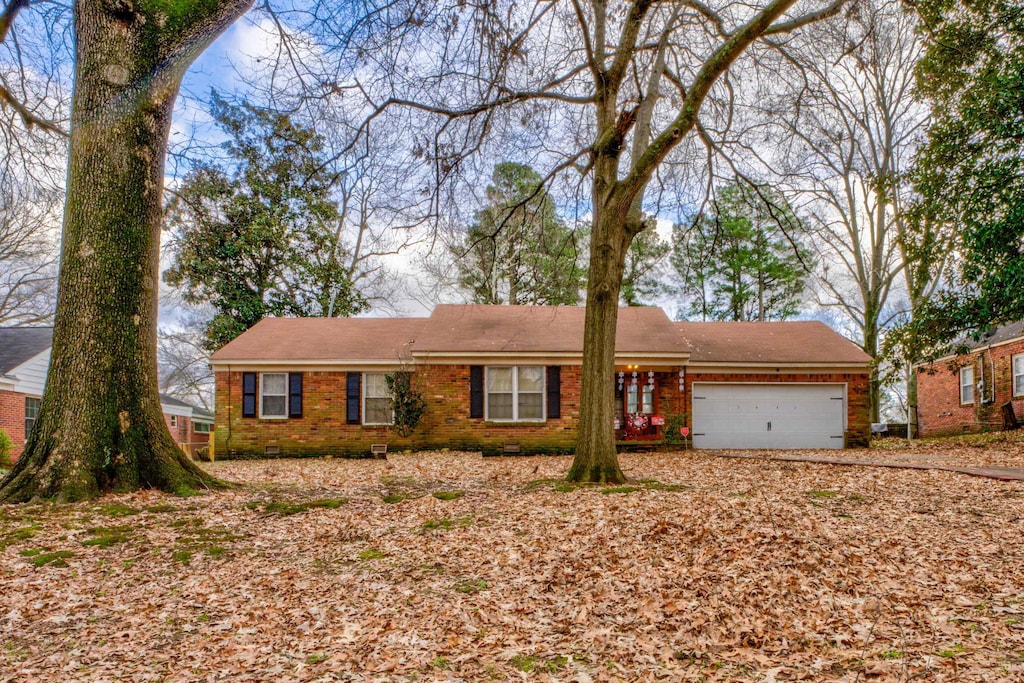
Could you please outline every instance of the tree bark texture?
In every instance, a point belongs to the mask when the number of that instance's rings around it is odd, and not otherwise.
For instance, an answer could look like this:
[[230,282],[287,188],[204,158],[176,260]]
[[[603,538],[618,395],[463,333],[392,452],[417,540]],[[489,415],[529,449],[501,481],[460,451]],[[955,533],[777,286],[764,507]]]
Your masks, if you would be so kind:
[[630,237],[623,231],[624,211],[616,212],[603,207],[595,213],[591,235],[591,249],[585,317],[581,396],[581,413],[575,456],[567,478],[571,481],[613,483],[623,483],[625,479],[618,462],[612,421],[615,415],[614,390],[615,346],[619,296]]
[[0,487],[1,502],[21,502],[35,499],[82,500],[110,491],[155,488],[179,492],[222,485],[191,462],[177,447],[164,422],[158,392],[156,352],[157,301],[164,161],[174,102],[186,68],[210,42],[248,8],[248,1],[163,3],[153,0],[134,3],[84,0],[75,4],[76,62],[67,189],[57,307],[49,375],[38,418],[23,454]]

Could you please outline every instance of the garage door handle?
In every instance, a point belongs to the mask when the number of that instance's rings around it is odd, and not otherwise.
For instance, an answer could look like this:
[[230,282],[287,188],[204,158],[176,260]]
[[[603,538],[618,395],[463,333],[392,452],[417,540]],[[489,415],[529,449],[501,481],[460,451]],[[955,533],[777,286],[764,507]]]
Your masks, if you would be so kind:
[[772,428],[772,423],[769,421],[767,424],[767,431],[769,431],[770,432]]

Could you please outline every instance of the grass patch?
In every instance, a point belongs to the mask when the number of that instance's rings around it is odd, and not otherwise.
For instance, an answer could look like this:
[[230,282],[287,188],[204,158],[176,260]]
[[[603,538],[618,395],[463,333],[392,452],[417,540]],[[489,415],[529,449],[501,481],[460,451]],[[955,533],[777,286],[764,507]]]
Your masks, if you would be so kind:
[[112,527],[95,527],[87,530],[93,537],[82,542],[82,545],[96,547],[108,547],[125,543],[131,539],[131,527],[125,526],[116,526]]
[[449,662],[442,656],[438,656],[433,660],[431,662],[431,666],[443,670],[450,670],[451,666]]
[[937,656],[945,658],[953,658],[965,652],[965,650],[963,646],[959,644],[954,644],[948,648],[937,652]]
[[0,538],[0,552],[10,545],[22,541],[28,540],[34,537],[40,526],[34,524],[27,527],[23,527],[12,531]]
[[641,490],[641,487],[635,486],[620,486],[616,487],[601,488],[600,493],[605,495],[612,494],[626,494]]
[[35,552],[30,555],[22,554],[27,557],[30,563],[37,568],[49,565],[60,568],[64,568],[68,566],[65,560],[75,555],[72,551],[41,552],[41,550]]
[[840,494],[838,492],[827,490],[810,490],[805,492],[806,495],[813,499],[831,499],[836,497]]
[[105,516],[110,517],[124,517],[136,515],[140,513],[140,510],[120,503],[111,503],[100,506],[99,512]]
[[321,653],[316,653],[309,655],[306,659],[306,665],[315,665],[323,662],[328,659],[328,655]]
[[567,665],[569,661],[568,657],[560,656],[545,661],[533,656],[516,654],[509,662],[515,668],[524,673],[530,673],[537,670],[542,670],[552,674],[556,673]]
[[148,513],[157,514],[176,512],[179,509],[175,506],[170,504],[156,504],[158,505],[149,506],[143,509]]
[[381,494],[381,498],[384,503],[391,504],[397,504],[407,500],[415,499],[421,497],[422,494],[414,493],[392,493],[390,494]]
[[362,561],[369,561],[382,559],[386,556],[383,552],[375,548],[368,548],[358,553],[358,559]]
[[442,491],[434,492],[433,495],[436,499],[444,501],[448,501],[453,500],[460,498],[464,495],[464,492],[460,490],[453,491]]
[[423,531],[442,530],[449,530],[457,527],[462,528],[466,528],[472,525],[472,518],[468,517],[463,517],[455,520],[449,519],[431,519],[424,523],[422,527]]
[[880,654],[881,659],[886,660],[897,660],[902,658],[905,654],[900,650],[892,648],[884,651]]
[[180,534],[176,545],[171,554],[172,560],[184,565],[188,565],[196,554],[201,553],[210,558],[217,559],[229,556],[231,552],[229,548],[224,545],[238,539],[230,530],[216,527],[210,528],[203,526],[203,520],[198,518],[186,518],[181,520],[174,520],[169,526],[178,528]]
[[458,592],[466,594],[472,594],[487,589],[489,586],[485,580],[481,579],[464,579],[457,582],[451,586],[452,589]]
[[263,504],[257,501],[251,501],[244,506],[248,509],[257,511],[262,507],[262,513],[284,516],[302,513],[312,509],[336,509],[348,501],[344,498],[333,498],[329,499],[320,499],[300,502],[278,501],[271,501]]

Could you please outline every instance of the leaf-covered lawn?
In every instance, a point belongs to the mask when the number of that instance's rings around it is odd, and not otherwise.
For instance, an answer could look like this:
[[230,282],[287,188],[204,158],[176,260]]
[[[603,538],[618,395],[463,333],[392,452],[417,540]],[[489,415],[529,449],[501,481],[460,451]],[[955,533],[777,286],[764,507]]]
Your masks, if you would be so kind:
[[257,461],[208,464],[216,475],[245,484],[232,492],[184,498],[147,492],[66,507],[0,506],[0,681],[216,681],[474,681],[503,680],[614,681],[1024,681],[1024,485],[946,473],[735,460],[690,453],[622,456],[623,467],[633,481],[626,487],[570,487],[558,481],[570,464],[568,458],[481,458],[470,453],[392,454],[387,461]]

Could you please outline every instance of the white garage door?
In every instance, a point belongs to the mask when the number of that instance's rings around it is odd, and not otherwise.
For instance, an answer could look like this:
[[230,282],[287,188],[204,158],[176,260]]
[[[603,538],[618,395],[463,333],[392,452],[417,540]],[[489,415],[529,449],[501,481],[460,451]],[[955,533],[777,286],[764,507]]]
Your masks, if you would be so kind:
[[845,384],[783,384],[693,383],[693,444],[695,448],[750,449],[799,449],[842,448],[845,419]]

